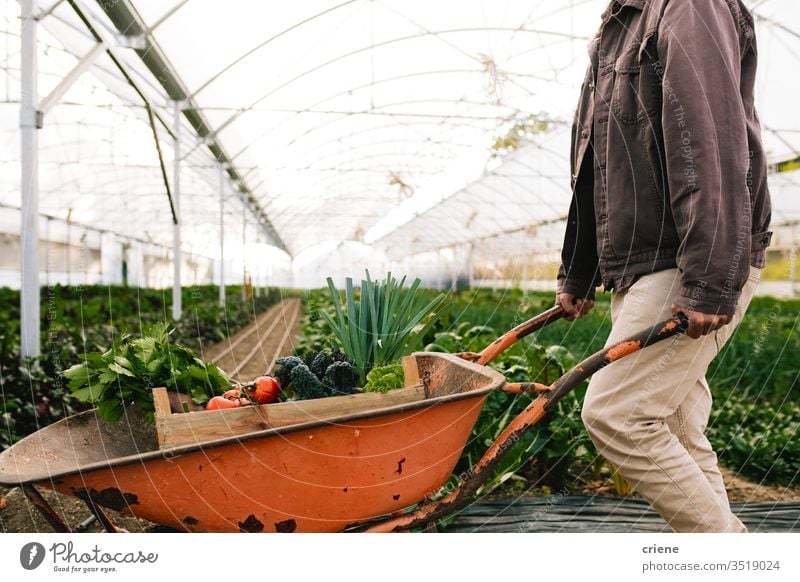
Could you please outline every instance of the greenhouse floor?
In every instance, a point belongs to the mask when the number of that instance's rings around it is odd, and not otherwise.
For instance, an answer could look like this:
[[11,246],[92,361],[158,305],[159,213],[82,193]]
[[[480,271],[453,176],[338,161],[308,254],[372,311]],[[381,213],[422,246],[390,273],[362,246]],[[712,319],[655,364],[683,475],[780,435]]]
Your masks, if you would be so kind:
[[294,352],[295,342],[300,330],[301,302],[299,298],[288,298],[273,306],[257,317],[255,321],[234,335],[203,350],[203,358],[216,364],[231,377],[241,380],[247,380],[264,374],[271,370],[278,357],[290,355]]
[[[536,532],[611,533],[670,532],[668,525],[642,499],[568,495],[558,498],[551,496],[527,496],[474,503],[459,513],[441,531],[449,533],[532,533]],[[732,508],[751,532],[800,532],[800,501],[771,501],[770,502],[732,503]],[[53,530],[17,488],[9,490],[0,487],[0,533],[47,533]],[[62,495],[43,489],[42,493],[71,528],[76,528],[91,515],[84,503],[75,498]],[[171,531],[144,520],[107,510],[115,524],[131,532],[148,532]],[[88,524],[86,531],[97,532],[102,531],[98,522]]]
[[[600,497],[566,495],[537,497],[529,496],[510,499],[500,499],[473,504],[462,511],[450,522],[444,531],[451,533],[479,532],[486,533],[531,533],[535,532],[620,533],[670,532],[671,528],[666,523],[644,500],[632,498]],[[800,502],[784,501],[776,502],[731,503],[733,511],[744,523],[750,532],[800,532]]]

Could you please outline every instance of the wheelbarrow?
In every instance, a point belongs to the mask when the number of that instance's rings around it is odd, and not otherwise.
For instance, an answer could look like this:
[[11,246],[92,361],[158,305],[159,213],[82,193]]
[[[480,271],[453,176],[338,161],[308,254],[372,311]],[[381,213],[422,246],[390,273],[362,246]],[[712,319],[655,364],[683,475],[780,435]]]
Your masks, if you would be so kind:
[[[73,415],[38,431],[0,453],[0,485],[19,486],[57,532],[70,530],[37,489],[43,487],[82,499],[108,532],[118,531],[102,507],[128,513],[177,530],[204,532],[265,532],[404,531],[420,529],[465,505],[523,433],[545,416],[557,402],[597,370],[625,356],[684,331],[688,322],[683,314],[653,326],[580,362],[549,386],[531,382],[511,383],[486,365],[519,340],[564,316],[564,311],[557,305],[506,333],[479,353],[417,352],[404,362],[407,378],[420,383],[382,395],[368,393],[307,401],[317,407],[299,417],[292,415],[293,401],[245,408],[263,409],[255,430],[216,437],[202,442],[160,443],[156,427],[132,406],[118,423],[108,424],[92,410]],[[436,498],[455,467],[488,395],[494,390],[538,395],[508,426],[452,492]],[[175,417],[204,420],[220,412],[189,413]]]

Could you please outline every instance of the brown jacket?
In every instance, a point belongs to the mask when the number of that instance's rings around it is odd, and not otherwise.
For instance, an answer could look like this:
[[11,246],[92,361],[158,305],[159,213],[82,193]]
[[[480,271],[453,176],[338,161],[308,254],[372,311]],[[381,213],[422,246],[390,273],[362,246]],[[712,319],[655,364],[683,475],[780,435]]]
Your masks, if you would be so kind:
[[559,290],[589,297],[601,282],[606,290],[625,288],[642,274],[678,266],[682,285],[676,302],[682,307],[708,313],[732,314],[751,266],[762,267],[769,242],[770,200],[766,179],[766,164],[753,97],[757,55],[752,17],[740,0],[613,0],[603,15],[603,23],[589,47],[590,60],[573,124],[571,158],[573,192],[558,279]]

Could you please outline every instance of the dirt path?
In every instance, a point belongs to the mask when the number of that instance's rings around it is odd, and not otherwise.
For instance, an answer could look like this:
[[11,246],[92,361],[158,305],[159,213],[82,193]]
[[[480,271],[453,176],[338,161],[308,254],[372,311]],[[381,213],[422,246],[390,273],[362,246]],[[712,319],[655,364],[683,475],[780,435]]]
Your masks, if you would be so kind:
[[[292,297],[272,307],[251,324],[229,339],[209,347],[204,354],[207,360],[219,359],[217,364],[237,380],[248,380],[268,372],[277,356],[292,355],[300,329],[301,300]],[[0,533],[42,532],[49,533],[54,531],[28,500],[19,488],[0,488]],[[41,487],[42,494],[70,528],[74,529],[92,515],[84,502],[74,497],[62,495]],[[114,524],[131,532],[150,532],[162,530],[156,524],[114,511],[106,509]],[[100,524],[94,521],[84,531],[95,532],[103,531]]]
[[724,480],[730,501],[735,502],[787,501],[800,501],[800,487],[790,487],[768,486],[750,481],[725,468],[721,468],[721,472]]
[[208,348],[205,353],[205,357],[219,366],[233,378],[245,381],[268,373],[278,357],[292,354],[299,329],[301,310],[301,301],[297,298],[291,298],[274,305],[252,323],[229,339]]

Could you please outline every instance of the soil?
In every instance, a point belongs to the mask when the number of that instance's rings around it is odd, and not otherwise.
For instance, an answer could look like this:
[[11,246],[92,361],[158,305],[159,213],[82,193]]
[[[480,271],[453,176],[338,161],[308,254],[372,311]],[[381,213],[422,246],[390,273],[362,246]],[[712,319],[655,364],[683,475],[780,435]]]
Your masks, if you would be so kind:
[[730,501],[737,502],[785,501],[800,501],[800,487],[768,486],[748,480],[725,468],[721,468],[721,472],[724,480]]
[[[52,533],[54,530],[27,499],[20,488],[9,489],[0,487],[0,495],[4,501],[0,503],[0,525],[0,533]],[[40,492],[61,518],[73,530],[92,515],[87,505],[76,497],[66,496],[44,488],[38,488]],[[103,510],[117,527],[133,532],[161,531],[160,527],[150,522],[112,510],[103,508]],[[93,532],[100,532],[104,530],[99,522],[95,521],[82,531]]]
[[[300,330],[300,299],[291,298],[273,306],[260,316],[254,322],[231,337],[205,349],[204,356],[207,360],[215,360],[218,366],[238,380],[246,381],[269,372],[276,358],[293,354],[295,345],[295,340]],[[284,331],[292,323],[293,331],[287,338]],[[232,345],[236,347],[231,351],[227,350]]]

